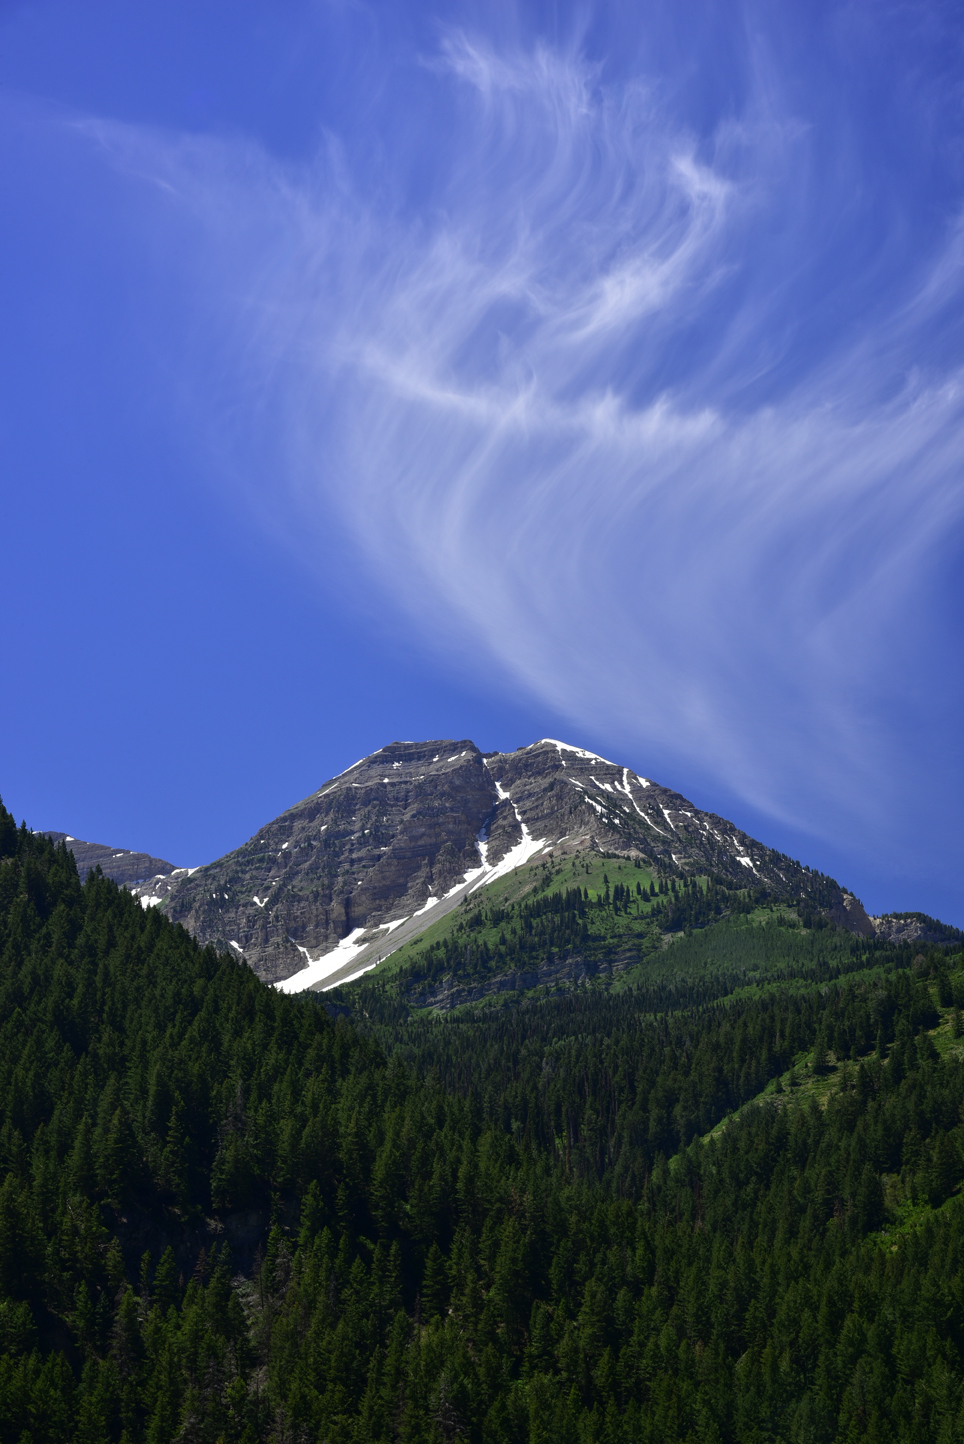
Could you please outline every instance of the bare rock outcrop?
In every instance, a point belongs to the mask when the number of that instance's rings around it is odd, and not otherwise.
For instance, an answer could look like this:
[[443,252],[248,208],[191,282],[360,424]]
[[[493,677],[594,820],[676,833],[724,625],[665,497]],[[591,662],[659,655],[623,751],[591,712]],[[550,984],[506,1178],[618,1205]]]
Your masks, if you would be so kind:
[[174,864],[146,853],[114,848],[107,845],[87,842],[60,831],[46,831],[42,834],[56,843],[63,841],[74,856],[80,878],[84,880],[89,872],[99,865],[104,875],[121,885],[130,887],[160,876],[168,876],[177,870]]
[[701,810],[677,792],[584,749],[547,739],[509,753],[482,753],[471,740],[391,743],[332,779],[263,828],[242,847],[204,868],[166,872],[135,888],[145,905],[156,903],[198,937],[243,957],[266,982],[285,979],[358,936],[375,957],[385,949],[370,942],[376,929],[394,941],[432,922],[432,908],[468,885],[477,886],[508,868],[586,848],[639,857],[661,873],[708,872],[735,886],[761,886],[777,897],[806,899],[856,933],[873,929],[858,901],[828,879],[767,848],[719,816]]

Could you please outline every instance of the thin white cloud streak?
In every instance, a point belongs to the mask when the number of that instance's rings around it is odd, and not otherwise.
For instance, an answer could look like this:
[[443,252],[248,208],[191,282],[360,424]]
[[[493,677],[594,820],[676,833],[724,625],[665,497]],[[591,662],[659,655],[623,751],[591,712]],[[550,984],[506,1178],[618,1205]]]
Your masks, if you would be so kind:
[[919,582],[963,510],[958,471],[964,416],[964,378],[955,368],[914,372],[922,335],[962,290],[961,234],[957,230],[849,341],[843,332],[789,371],[778,323],[805,302],[797,281],[816,231],[804,207],[836,203],[839,193],[800,199],[799,175],[811,164],[809,127],[779,108],[772,79],[707,145],[678,130],[643,79],[610,93],[580,57],[544,48],[506,52],[466,34],[448,34],[425,72],[438,91],[441,124],[458,126],[459,156],[422,205],[356,175],[333,139],[310,175],[277,164],[251,146],[170,139],[109,125],[90,127],[121,167],[153,180],[203,224],[202,279],[227,325],[220,363],[262,463],[246,472],[246,496],[314,565],[335,517],[374,582],[419,633],[477,672],[485,663],[597,735],[698,762],[757,807],[814,830],[838,824],[841,812],[881,826],[880,779],[901,766],[901,746],[879,714],[879,676],[916,634]]

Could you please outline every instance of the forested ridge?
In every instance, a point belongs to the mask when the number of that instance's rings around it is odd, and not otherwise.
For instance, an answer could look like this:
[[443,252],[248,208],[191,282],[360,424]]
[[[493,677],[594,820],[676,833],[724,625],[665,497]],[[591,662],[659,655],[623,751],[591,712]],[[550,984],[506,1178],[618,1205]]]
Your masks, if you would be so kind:
[[[586,988],[442,1018],[408,1013],[387,999],[359,1021],[331,1020],[317,998],[281,996],[94,872],[81,887],[70,855],[0,813],[0,1439],[16,1441],[320,1440],[341,1441],[588,1441],[949,1441],[964,1437],[964,1222],[961,1197],[964,1088],[961,955],[862,944],[827,930],[765,929],[736,914],[677,943],[617,992]],[[718,929],[728,996],[698,986]],[[766,936],[777,939],[779,967],[752,969]],[[674,954],[689,992],[661,991]]]

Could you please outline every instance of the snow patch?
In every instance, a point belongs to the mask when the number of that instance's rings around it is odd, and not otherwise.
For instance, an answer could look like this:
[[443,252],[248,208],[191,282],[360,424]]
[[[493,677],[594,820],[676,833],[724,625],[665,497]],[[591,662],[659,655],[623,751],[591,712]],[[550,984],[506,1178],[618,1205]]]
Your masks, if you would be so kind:
[[476,845],[479,851],[482,863],[484,866],[488,865],[487,858],[489,844],[487,827],[483,827],[477,836],[476,841]]
[[456,884],[444,894],[444,898],[448,899],[469,885],[469,891],[473,890],[472,885],[485,876],[490,869],[487,856],[489,844],[487,833],[487,824],[477,833],[476,844],[480,858],[480,866],[463,872],[463,881]]
[[528,829],[519,817],[518,810],[514,809],[522,831],[522,840],[503,857],[500,862],[489,871],[469,889],[473,892],[480,887],[486,886],[526,863],[546,846],[546,839],[533,839]]
[[[522,840],[506,853],[499,863],[492,865],[488,860],[489,843],[486,825],[479,832],[475,841],[480,857],[480,868],[468,870],[464,875],[465,883],[469,884],[469,893],[488,885],[526,863],[547,845],[545,839],[533,839],[516,806],[512,803],[514,813],[522,833]],[[508,793],[497,780],[495,785],[500,800],[512,801]],[[452,889],[448,897],[458,889]]]
[[560,754],[564,751],[572,753],[586,760],[600,761],[606,765],[615,765],[608,760],[587,750],[570,745],[554,739],[544,738],[531,745],[527,750],[544,745],[554,746]]
[[364,950],[367,944],[357,941],[368,929],[359,926],[338,943],[336,947],[317,959],[313,959],[308,949],[300,945],[294,944],[306,961],[307,966],[292,977],[278,981],[275,986],[280,992],[293,993],[304,991],[343,967]]
[[390,933],[401,925],[410,919],[406,917],[401,919],[388,922],[380,925],[380,928],[386,930]]
[[[290,978],[279,981],[274,986],[285,993],[296,993],[312,987],[338,972],[372,945],[371,932],[385,931],[389,934],[412,919],[407,917],[370,928],[357,928],[336,946],[319,958],[313,959],[308,949],[295,943],[308,965]],[[447,900],[459,893],[468,894],[506,875],[525,864],[546,847],[546,839],[533,839],[516,806],[511,804],[522,833],[522,840],[505,855],[498,864],[489,864],[487,828],[483,826],[476,839],[481,865],[464,872],[463,881],[456,884],[443,895]],[[379,953],[373,958],[328,986],[334,987],[353,980],[379,965],[394,949]],[[424,916],[442,900],[432,894],[411,917]],[[500,799],[511,801],[508,792],[496,783]],[[369,936],[366,942],[359,941],[367,932]]]
[[[335,775],[337,777],[342,777],[368,759],[363,757],[357,761],[340,773]],[[331,788],[326,790],[332,790]]]
[[162,898],[155,896],[141,896],[139,900],[141,905],[145,910],[151,907],[158,905],[162,902]]
[[[623,771],[623,780],[621,784],[617,779],[614,785],[618,789],[624,792],[628,797],[632,798],[632,792],[630,778],[630,770],[624,766]],[[637,784],[645,788],[651,785],[648,780],[641,779],[635,774],[635,779]]]
[[585,787],[580,783],[574,779],[568,779],[572,784],[584,792],[585,801],[595,809],[600,815],[608,820],[608,816],[602,805],[589,795]]
[[[460,881],[455,884],[442,895],[442,901],[447,900],[463,889],[470,877],[470,873],[466,872]],[[478,873],[480,869],[473,869],[472,875]]]
[[636,802],[634,797],[630,794],[630,800],[634,808],[642,820],[643,820],[661,836],[667,836],[652,820],[647,814],[645,814]]
[[327,991],[336,986],[340,986],[355,980],[374,968],[390,954],[386,954],[374,960],[363,965],[346,976],[337,980],[337,982],[327,985],[319,990],[321,991]]

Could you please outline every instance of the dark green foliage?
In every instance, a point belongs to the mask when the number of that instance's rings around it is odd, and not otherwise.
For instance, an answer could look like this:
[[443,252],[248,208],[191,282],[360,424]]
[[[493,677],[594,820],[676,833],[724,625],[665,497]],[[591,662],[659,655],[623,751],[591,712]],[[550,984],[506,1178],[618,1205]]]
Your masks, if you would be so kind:
[[516,899],[472,897],[429,932],[427,940],[406,945],[388,967],[332,995],[346,1012],[386,1022],[428,1005],[456,1006],[505,991],[565,990],[590,977],[603,986],[632,987],[638,1003],[650,1011],[690,1008],[750,986],[800,979],[827,981],[899,956],[909,962],[915,951],[853,936],[834,927],[823,913],[814,912],[814,901],[832,903],[839,890],[833,880],[811,873],[807,896],[791,904],[760,886],[739,889],[720,877],[663,876],[645,886],[610,880],[600,863],[629,872],[626,859],[577,859],[568,866],[546,864],[529,875],[528,894]]
[[547,959],[576,957],[592,965],[607,964],[619,953],[622,963],[643,959],[661,950],[663,935],[710,925],[722,918],[749,913],[769,897],[765,889],[731,889],[711,879],[660,880],[659,895],[648,896],[637,881],[634,889],[619,881],[612,885],[604,872],[602,890],[594,891],[582,886],[562,886],[541,896],[504,905],[479,903],[454,925],[449,935],[418,951],[394,984],[407,990],[413,1003],[437,981],[456,972],[461,983],[530,968]]
[[[365,1032],[329,1019],[315,998],[284,998],[94,873],[81,888],[69,853],[13,825],[0,809],[0,1421],[0,1439],[165,1444],[169,1441],[473,1441],[477,1444],[714,1441],[954,1440],[964,1429],[964,1230],[962,1212],[964,1069],[953,1053],[940,1057],[928,1032],[957,998],[957,959],[859,947],[825,930],[823,952],[797,928],[773,930],[786,985],[760,993],[744,981],[765,933],[732,911],[719,936],[720,969],[743,989],[728,1001],[698,982],[710,929],[674,944],[690,994],[658,975],[620,993],[579,989],[529,1005],[432,1020],[382,1015]],[[652,901],[693,921],[714,889],[663,881]],[[613,882],[601,907],[618,919],[650,905],[650,891]],[[772,1101],[746,1107],[707,1142],[707,1131],[793,1067],[786,1089]],[[529,920],[580,919],[581,894]],[[835,1081],[824,1109],[815,1100],[813,1058]]]

